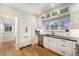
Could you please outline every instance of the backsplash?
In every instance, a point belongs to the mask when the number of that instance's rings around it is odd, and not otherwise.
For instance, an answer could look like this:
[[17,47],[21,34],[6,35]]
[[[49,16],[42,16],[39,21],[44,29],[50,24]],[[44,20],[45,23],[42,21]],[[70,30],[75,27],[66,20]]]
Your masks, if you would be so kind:
[[79,38],[79,29],[70,29],[70,36],[72,37]]

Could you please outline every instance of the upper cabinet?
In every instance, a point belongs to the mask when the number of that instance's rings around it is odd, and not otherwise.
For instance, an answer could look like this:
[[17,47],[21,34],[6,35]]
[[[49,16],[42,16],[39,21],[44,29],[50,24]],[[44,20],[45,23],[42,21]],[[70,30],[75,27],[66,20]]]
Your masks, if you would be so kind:
[[46,16],[46,18],[50,18],[50,14],[49,12]]
[[68,12],[68,8],[64,8],[60,10],[60,14],[67,13]]
[[47,20],[51,18],[55,18],[69,14],[69,8],[67,7],[63,8],[57,10],[51,11],[50,12],[45,14],[41,16],[40,17],[40,18],[42,21]]
[[56,11],[54,12],[52,12],[51,15],[53,16],[57,16],[58,14],[58,12]]
[[64,8],[57,9],[46,13],[41,15],[40,21],[42,22],[42,25],[44,29],[44,31],[49,32],[61,30],[68,30],[70,27],[70,17],[69,8],[68,7],[64,7]]
[[45,16],[41,16],[41,19],[45,19]]

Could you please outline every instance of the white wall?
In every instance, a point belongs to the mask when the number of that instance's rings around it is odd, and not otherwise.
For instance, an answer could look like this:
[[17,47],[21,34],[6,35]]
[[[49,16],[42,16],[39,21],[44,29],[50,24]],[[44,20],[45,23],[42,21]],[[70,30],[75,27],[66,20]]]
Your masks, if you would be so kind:
[[[70,32],[70,36],[76,38],[79,38],[79,29],[71,29]],[[79,40],[79,39],[78,39],[78,40]]]
[[79,4],[75,3],[77,4],[72,4],[69,8],[70,14],[70,18],[71,22],[70,25],[71,23],[70,28],[73,29],[79,29]]
[[[76,4],[72,4],[69,8],[70,14],[70,23],[71,21],[70,25],[71,23],[70,28],[70,36],[72,37],[79,38],[79,3],[74,3]],[[79,40],[79,39],[78,38],[78,40]]]

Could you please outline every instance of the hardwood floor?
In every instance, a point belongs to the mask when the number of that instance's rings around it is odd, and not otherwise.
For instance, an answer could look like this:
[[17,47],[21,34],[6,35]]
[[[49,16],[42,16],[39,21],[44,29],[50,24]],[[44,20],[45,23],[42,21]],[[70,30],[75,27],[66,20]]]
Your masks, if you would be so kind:
[[50,50],[44,49],[46,48],[41,47],[38,45],[32,45],[21,49],[17,51],[15,47],[15,45],[14,41],[9,41],[11,42],[4,42],[0,48],[0,56],[56,56],[58,55],[54,53],[49,51]]
[[0,55],[5,56],[13,56],[17,55],[17,51],[15,47],[15,42],[13,41],[9,41],[11,42],[5,42],[1,45],[0,50]]

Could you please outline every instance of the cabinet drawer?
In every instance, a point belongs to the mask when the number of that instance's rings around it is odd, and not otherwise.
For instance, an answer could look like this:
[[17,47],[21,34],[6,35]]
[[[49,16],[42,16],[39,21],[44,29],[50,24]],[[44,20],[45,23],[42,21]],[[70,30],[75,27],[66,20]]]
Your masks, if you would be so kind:
[[61,40],[57,40],[57,44],[60,45],[68,46],[72,46],[72,41],[65,40],[59,39]]
[[63,49],[59,48],[57,48],[57,53],[61,55],[65,55],[66,53]]
[[66,52],[64,51],[60,51],[60,54],[64,56],[66,55]]
[[61,51],[60,53],[65,56],[72,56],[72,54],[73,56],[72,51]]
[[59,47],[58,46],[57,51],[58,53],[65,56],[72,56],[73,54],[72,49],[70,49],[66,48],[68,49]]
[[44,47],[48,49],[49,49],[49,38],[48,37],[44,37],[43,44]]

